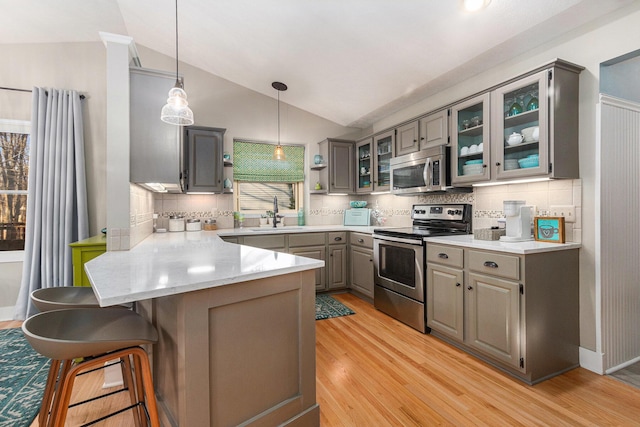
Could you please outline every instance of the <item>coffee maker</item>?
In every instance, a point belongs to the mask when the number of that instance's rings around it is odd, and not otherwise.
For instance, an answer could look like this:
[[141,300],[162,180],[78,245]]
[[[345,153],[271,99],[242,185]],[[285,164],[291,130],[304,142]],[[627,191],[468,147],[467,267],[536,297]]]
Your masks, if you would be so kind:
[[500,237],[500,241],[511,242],[519,242],[532,240],[531,227],[531,206],[526,206],[525,201],[519,200],[504,200],[504,213],[506,220],[506,235]]

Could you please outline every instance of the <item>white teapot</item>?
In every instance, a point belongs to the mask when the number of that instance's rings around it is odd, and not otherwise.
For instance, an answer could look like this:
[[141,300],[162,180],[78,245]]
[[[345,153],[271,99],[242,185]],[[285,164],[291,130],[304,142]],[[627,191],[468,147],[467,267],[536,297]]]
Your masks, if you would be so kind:
[[524,138],[522,134],[515,132],[513,132],[507,139],[507,143],[510,145],[516,145],[522,142]]

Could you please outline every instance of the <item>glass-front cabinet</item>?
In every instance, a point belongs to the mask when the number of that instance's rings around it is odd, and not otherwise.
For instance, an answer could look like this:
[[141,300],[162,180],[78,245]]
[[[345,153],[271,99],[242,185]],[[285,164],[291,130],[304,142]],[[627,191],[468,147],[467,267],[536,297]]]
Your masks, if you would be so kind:
[[374,186],[373,191],[386,191],[390,190],[390,159],[395,156],[394,145],[395,147],[395,132],[392,130],[373,136],[374,151],[372,154],[375,156],[374,167],[375,165]]
[[492,160],[496,179],[501,179],[548,174],[549,155],[548,150],[549,121],[548,72],[545,70],[502,87],[492,92],[492,106],[493,125],[492,141],[494,145],[493,156]]
[[491,160],[490,127],[490,94],[486,93],[457,104],[451,108],[452,128],[451,133],[452,147],[451,151],[452,165],[452,184],[477,182],[491,179],[489,164]]
[[375,172],[375,163],[374,163],[376,156],[372,155],[373,149],[373,138],[369,137],[359,141],[356,144],[356,152],[358,167],[356,173],[357,173],[356,186],[356,193],[369,193],[373,191],[374,185],[373,176]]

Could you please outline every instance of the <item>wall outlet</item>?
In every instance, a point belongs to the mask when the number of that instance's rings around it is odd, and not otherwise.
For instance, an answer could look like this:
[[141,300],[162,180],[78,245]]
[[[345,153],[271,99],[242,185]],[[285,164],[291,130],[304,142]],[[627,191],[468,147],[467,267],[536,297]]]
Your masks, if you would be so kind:
[[559,205],[553,206],[553,204],[550,208],[550,216],[557,217],[561,216],[565,218],[565,223],[574,223],[576,220],[575,215],[576,217],[576,209],[574,205]]

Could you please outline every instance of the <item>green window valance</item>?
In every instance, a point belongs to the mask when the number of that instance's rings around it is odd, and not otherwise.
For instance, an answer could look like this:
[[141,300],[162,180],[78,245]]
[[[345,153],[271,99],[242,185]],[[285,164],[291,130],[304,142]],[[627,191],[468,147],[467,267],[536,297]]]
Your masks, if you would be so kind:
[[234,140],[233,147],[233,172],[234,180],[241,181],[264,182],[300,182],[304,181],[304,146],[283,145],[285,156],[285,160],[273,160],[274,144],[263,143]]

